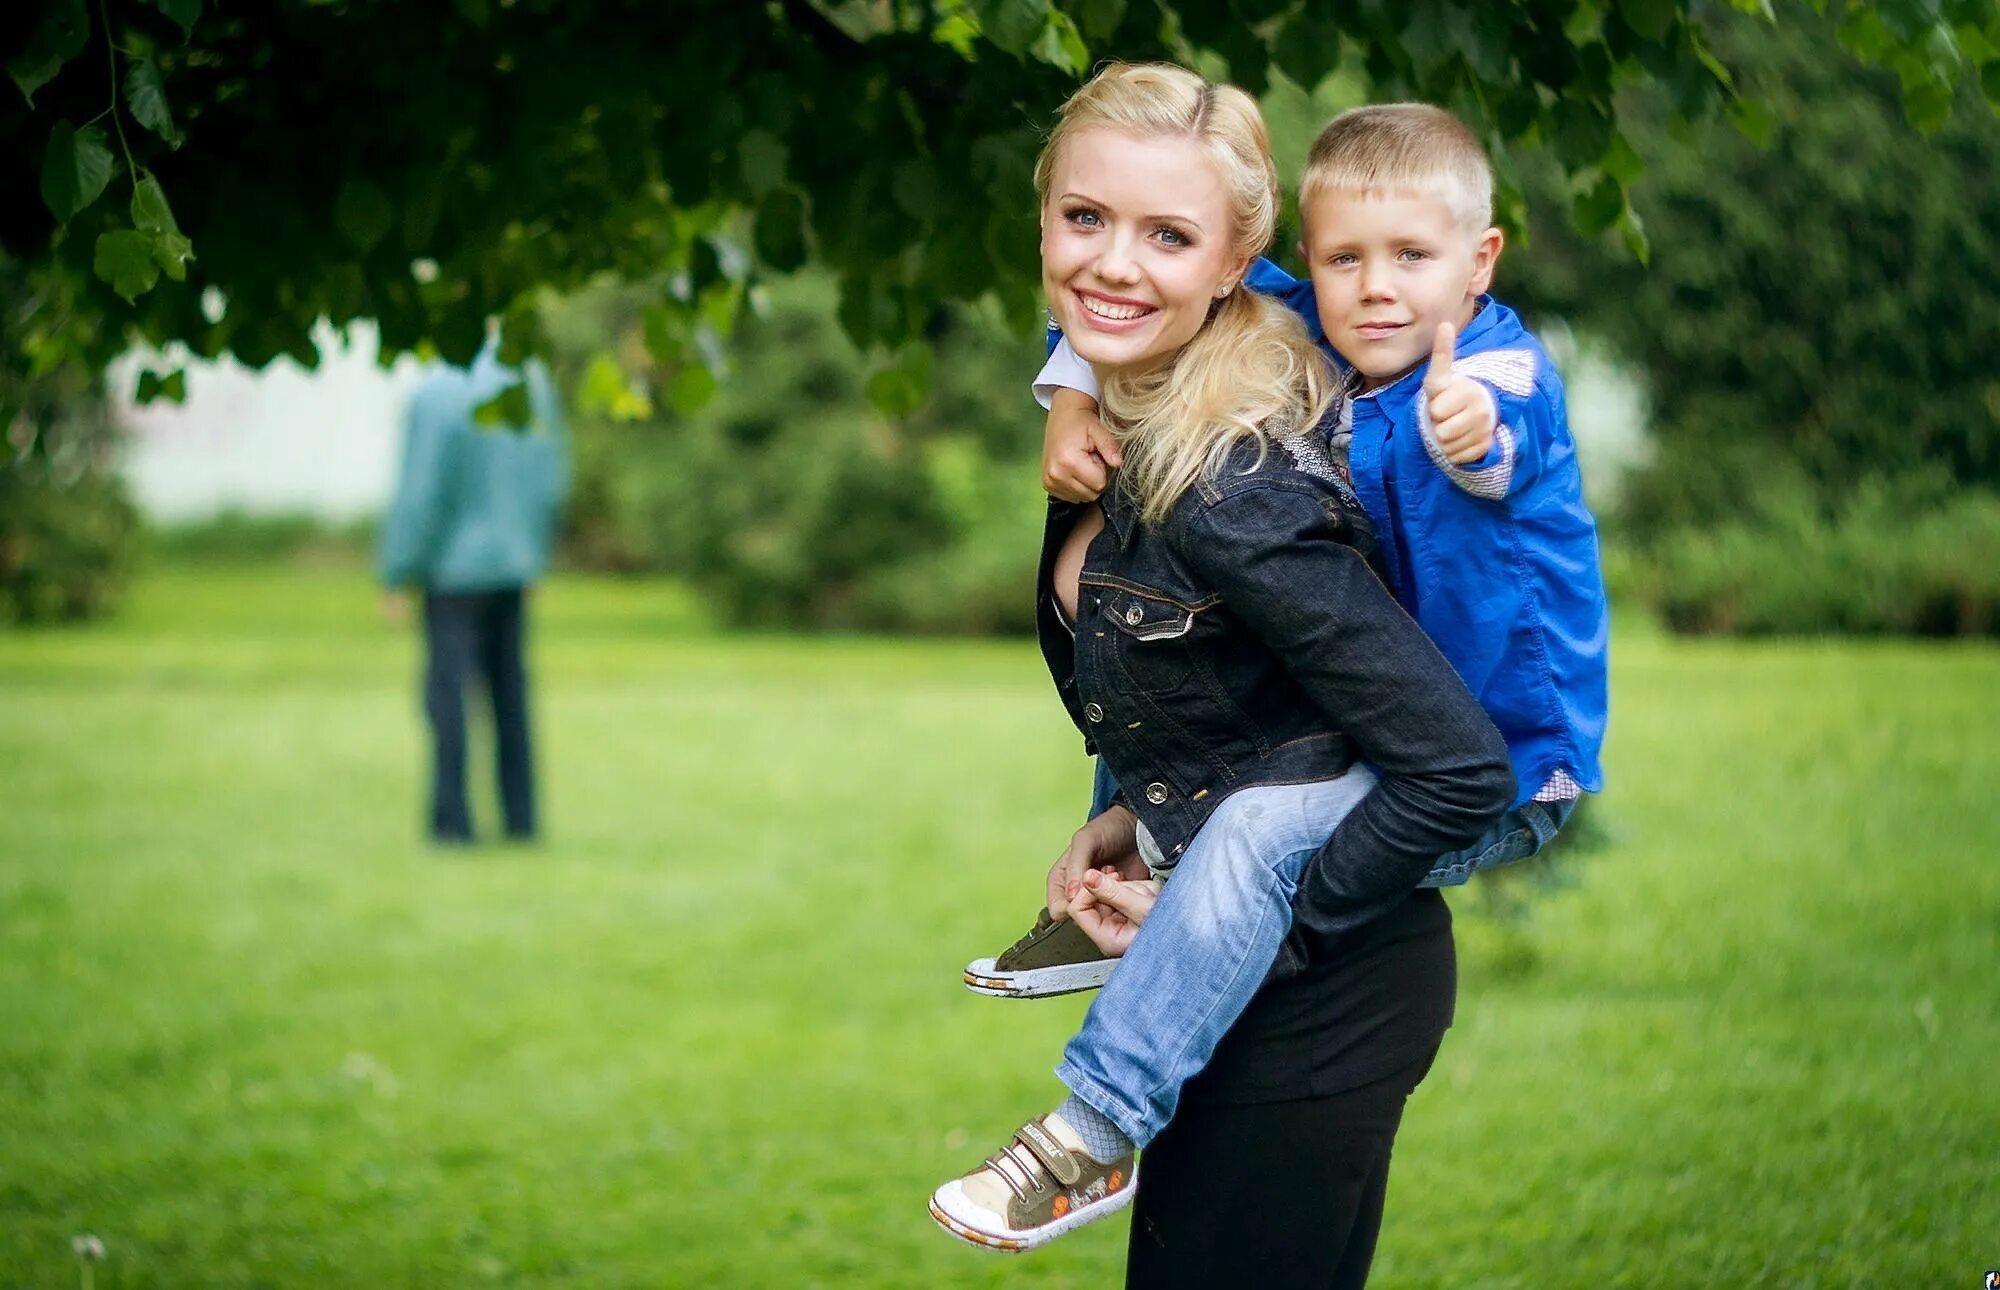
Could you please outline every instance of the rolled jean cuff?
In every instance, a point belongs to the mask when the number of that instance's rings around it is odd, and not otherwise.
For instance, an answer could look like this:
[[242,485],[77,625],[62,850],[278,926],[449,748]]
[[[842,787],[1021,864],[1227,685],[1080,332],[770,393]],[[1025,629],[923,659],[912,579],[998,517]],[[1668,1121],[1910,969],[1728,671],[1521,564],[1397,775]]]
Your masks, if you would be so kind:
[[1098,1083],[1065,1057],[1055,1070],[1056,1077],[1073,1093],[1109,1119],[1129,1138],[1142,1149],[1159,1131],[1147,1125],[1142,1114],[1133,1108],[1115,1092]]

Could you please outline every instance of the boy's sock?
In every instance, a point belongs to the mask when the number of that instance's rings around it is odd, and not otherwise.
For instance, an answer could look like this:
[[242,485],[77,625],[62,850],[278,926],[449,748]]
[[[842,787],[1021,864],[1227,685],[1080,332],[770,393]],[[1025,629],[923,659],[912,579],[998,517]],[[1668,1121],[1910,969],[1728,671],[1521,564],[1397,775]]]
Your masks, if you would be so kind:
[[1112,1120],[1072,1092],[1054,1113],[1078,1135],[1086,1154],[1100,1164],[1110,1164],[1136,1151],[1136,1144],[1120,1130]]

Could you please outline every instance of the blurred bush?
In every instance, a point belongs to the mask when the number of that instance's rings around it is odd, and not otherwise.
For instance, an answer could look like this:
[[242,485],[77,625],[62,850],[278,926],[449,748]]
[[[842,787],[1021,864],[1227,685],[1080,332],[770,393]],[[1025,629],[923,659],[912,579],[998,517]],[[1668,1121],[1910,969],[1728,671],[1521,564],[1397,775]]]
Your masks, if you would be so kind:
[[147,534],[146,552],[177,560],[250,563],[298,559],[350,563],[367,559],[374,543],[374,520],[336,521],[308,513],[251,513],[231,508],[200,520],[156,526]]
[[1802,493],[1793,493],[1791,504],[1766,506],[1763,514],[1708,528],[1691,526],[1669,534],[1643,558],[1645,595],[1676,631],[1754,634],[1820,633],[2000,636],[2000,494],[1963,491],[1936,505],[1915,509],[1889,489],[1863,492],[1831,517]]
[[[0,440],[0,623],[71,621],[92,617],[110,609],[122,587],[138,532],[138,516],[116,472],[117,434],[97,377],[72,366],[57,366],[45,371],[0,368],[0,404],[19,409]],[[49,303],[18,265],[0,258],[0,305],[9,326],[26,326]]]
[[646,391],[606,388],[607,353],[630,371],[649,361],[636,335],[647,296],[630,288],[605,288],[550,307],[548,325],[567,387],[580,391],[574,425],[575,478],[563,555],[570,564],[606,570],[667,572],[688,579],[726,621],[741,626],[960,633],[1032,631],[1032,583],[1045,504],[1038,482],[1041,417],[1027,387],[1042,358],[1039,341],[1010,333],[995,312],[948,310],[933,321],[934,385],[929,401],[906,417],[884,417],[868,399],[869,367],[835,323],[837,296],[831,281],[808,275],[773,288],[761,307],[740,319],[726,357],[731,375],[699,410],[654,409]]

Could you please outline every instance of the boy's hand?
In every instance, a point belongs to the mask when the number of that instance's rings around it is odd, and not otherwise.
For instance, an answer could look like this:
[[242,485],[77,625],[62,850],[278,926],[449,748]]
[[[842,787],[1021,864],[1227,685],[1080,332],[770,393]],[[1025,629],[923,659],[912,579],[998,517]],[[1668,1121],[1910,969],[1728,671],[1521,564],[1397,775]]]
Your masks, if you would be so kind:
[[1447,460],[1459,466],[1482,460],[1491,448],[1497,427],[1497,408],[1491,394],[1473,379],[1452,372],[1456,328],[1446,322],[1437,328],[1433,351],[1423,386],[1434,437]]
[[1086,874],[1095,869],[1110,867],[1125,877],[1147,878],[1148,872],[1137,851],[1136,834],[1136,816],[1125,806],[1113,806],[1088,822],[1076,832],[1069,846],[1052,866],[1047,879],[1047,908],[1052,918],[1060,920],[1069,916],[1072,899],[1081,888]]
[[1078,925],[1103,953],[1111,957],[1122,957],[1148,915],[1161,890],[1161,881],[1152,879],[1121,880],[1110,870],[1092,870],[1086,874],[1084,883],[1071,907],[1072,914]]
[[1078,391],[1065,388],[1055,390],[1046,424],[1041,485],[1052,497],[1071,502],[1089,502],[1100,496],[1108,485],[1111,470],[1122,464],[1122,455],[1115,440],[1102,425],[1095,400]]

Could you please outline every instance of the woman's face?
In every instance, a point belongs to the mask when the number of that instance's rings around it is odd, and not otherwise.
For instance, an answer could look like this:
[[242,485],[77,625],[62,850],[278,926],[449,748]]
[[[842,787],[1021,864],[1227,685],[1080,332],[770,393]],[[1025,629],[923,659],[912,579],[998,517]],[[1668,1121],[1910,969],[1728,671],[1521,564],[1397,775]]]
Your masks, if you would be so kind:
[[1189,138],[1135,137],[1105,126],[1078,131],[1064,143],[1053,168],[1042,218],[1043,285],[1049,307],[1077,354],[1102,370],[1144,364],[1177,351],[1197,334],[1213,301],[1239,281],[1249,259],[1233,250],[1234,231],[1223,175],[1204,149]]

